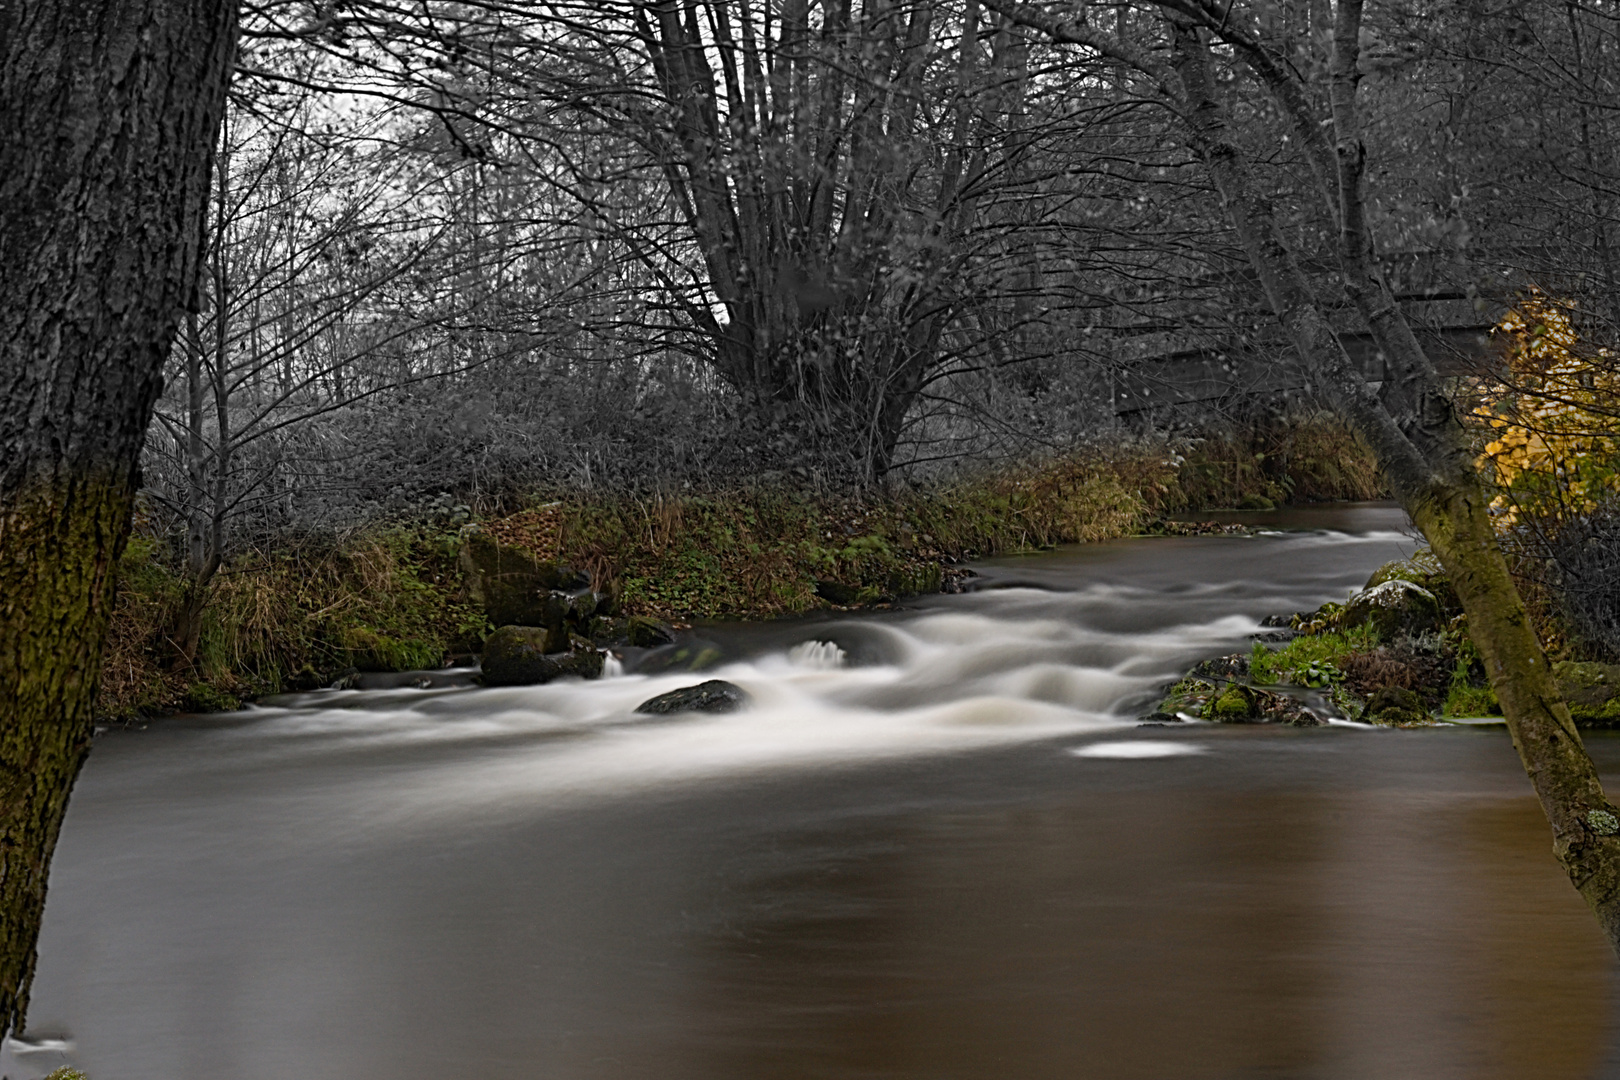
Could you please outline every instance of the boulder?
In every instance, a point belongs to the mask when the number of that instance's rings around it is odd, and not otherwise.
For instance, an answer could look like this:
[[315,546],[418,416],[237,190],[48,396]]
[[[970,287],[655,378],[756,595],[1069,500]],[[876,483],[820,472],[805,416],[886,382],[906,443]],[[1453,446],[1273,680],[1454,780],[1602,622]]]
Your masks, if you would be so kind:
[[1395,578],[1355,594],[1346,602],[1338,623],[1343,630],[1370,624],[1384,640],[1436,631],[1441,628],[1441,609],[1433,593],[1406,580]]
[[1583,727],[1620,727],[1620,665],[1567,661],[1554,664],[1553,673],[1559,689],[1569,706],[1576,725]]
[[683,712],[725,713],[735,711],[751,703],[751,696],[732,683],[721,680],[710,680],[699,684],[671,691],[643,702],[635,711],[644,714],[665,715]]
[[565,651],[547,651],[556,641],[556,629],[510,625],[499,628],[486,640],[481,662],[483,682],[490,686],[532,685],[546,683],[562,677],[573,676],[589,679],[600,677],[604,665],[604,655],[588,642],[577,638],[569,640]]
[[1365,588],[1371,589],[1392,580],[1404,580],[1430,592],[1434,595],[1442,611],[1448,614],[1461,612],[1461,605],[1450,582],[1437,557],[1427,548],[1420,548],[1408,559],[1392,561],[1378,568],[1368,579]]
[[1391,726],[1413,726],[1431,724],[1433,720],[1420,697],[1413,690],[1396,686],[1386,686],[1375,691],[1369,699],[1360,717],[1363,722]]
[[635,673],[650,674],[678,671],[700,671],[717,665],[724,657],[719,645],[705,639],[695,638],[687,641],[668,645],[651,651],[635,663]]

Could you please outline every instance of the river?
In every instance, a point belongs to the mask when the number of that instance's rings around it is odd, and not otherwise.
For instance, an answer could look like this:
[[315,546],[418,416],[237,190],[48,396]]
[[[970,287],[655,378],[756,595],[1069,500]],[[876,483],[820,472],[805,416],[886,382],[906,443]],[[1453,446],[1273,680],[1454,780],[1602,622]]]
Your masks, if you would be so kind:
[[[638,719],[635,704],[694,677],[631,675],[551,687],[329,691],[225,716],[183,718],[102,734],[75,792],[53,871],[29,1027],[45,1044],[0,1061],[11,1080],[75,1062],[95,1080],[1193,1080],[1204,1078],[1566,1078],[1615,1075],[1615,988],[1605,942],[1551,857],[1549,834],[1500,727],[1396,730],[1134,725],[1158,688],[1200,657],[1245,648],[1261,617],[1341,599],[1378,565],[1413,549],[1398,511],[1370,504],[1248,517],[1279,530],[1263,536],[1137,539],[980,563],[977,592],[925,598],[888,613],[705,629],[732,657],[718,673],[753,693],[755,708],[726,716]],[[1620,765],[1620,741],[1588,739],[1606,772]]]

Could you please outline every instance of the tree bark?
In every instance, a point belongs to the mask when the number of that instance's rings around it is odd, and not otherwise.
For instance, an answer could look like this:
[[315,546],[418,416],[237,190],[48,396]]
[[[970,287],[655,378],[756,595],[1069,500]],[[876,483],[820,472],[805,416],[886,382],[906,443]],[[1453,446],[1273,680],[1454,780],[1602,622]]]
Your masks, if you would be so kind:
[[0,298],[0,709],[0,1031],[24,1023],[48,868],[73,783],[88,751],[102,642],[113,600],[113,569],[129,531],[140,448],[179,318],[193,301],[211,155],[237,32],[235,0],[80,0],[76,3],[0,1]]

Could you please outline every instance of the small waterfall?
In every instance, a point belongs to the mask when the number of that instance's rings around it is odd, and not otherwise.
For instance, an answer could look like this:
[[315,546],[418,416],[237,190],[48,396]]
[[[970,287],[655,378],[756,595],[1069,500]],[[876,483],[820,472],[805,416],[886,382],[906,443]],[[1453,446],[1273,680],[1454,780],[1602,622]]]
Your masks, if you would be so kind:
[[817,640],[804,642],[791,648],[788,653],[789,661],[796,667],[814,670],[831,670],[844,667],[848,655],[834,642]]

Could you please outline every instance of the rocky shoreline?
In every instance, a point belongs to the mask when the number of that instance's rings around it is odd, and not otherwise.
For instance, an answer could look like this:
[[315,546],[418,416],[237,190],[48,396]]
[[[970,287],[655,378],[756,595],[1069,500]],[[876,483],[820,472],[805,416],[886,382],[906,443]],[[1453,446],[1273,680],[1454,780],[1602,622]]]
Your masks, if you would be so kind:
[[[1138,718],[1143,726],[1200,722],[1324,726],[1332,720],[1349,720],[1378,726],[1408,728],[1501,717],[1480,657],[1467,636],[1465,614],[1434,555],[1422,549],[1411,558],[1380,566],[1364,587],[1342,603],[1328,603],[1313,611],[1268,617],[1262,624],[1274,628],[1256,635],[1250,654],[1233,654],[1202,661],[1165,691],[1156,709]],[[1552,668],[1578,728],[1620,728],[1620,665],[1565,660]]]

